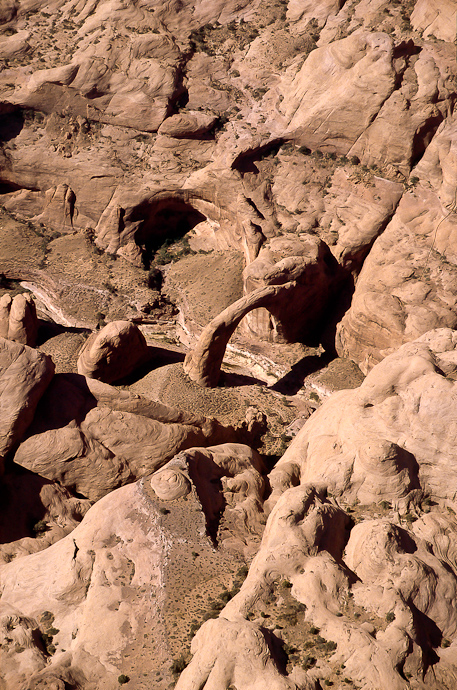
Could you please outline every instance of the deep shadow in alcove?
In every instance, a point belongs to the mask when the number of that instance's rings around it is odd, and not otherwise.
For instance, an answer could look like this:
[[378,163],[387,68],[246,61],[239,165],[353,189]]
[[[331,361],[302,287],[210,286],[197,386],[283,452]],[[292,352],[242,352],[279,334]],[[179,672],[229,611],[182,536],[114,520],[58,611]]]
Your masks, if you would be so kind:
[[0,105],[0,142],[6,142],[18,136],[24,126],[25,121],[24,110],[20,108],[15,108],[14,106],[10,106],[7,108],[2,108]]
[[159,250],[167,248],[184,237],[194,227],[206,219],[204,215],[187,203],[178,199],[164,199],[154,203],[147,201],[137,206],[127,220],[131,222],[140,222],[135,234],[135,240],[141,249],[144,268],[149,269]]
[[320,355],[312,355],[306,356],[294,364],[288,372],[271,387],[271,390],[278,392],[284,395],[294,395],[303,387],[306,377],[322,369],[330,363],[335,358],[332,353],[325,352]]

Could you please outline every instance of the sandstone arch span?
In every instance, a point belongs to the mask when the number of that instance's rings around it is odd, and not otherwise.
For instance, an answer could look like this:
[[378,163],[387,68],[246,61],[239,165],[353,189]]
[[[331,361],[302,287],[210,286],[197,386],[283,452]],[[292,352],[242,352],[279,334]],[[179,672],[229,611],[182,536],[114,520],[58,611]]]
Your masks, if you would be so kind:
[[284,301],[291,298],[293,292],[297,287],[295,282],[288,282],[280,285],[271,285],[260,288],[236,301],[217,316],[206,326],[202,333],[195,349],[187,354],[184,363],[184,369],[190,378],[201,385],[207,387],[214,387],[218,384],[222,362],[228,341],[244,316],[254,309],[263,307],[269,310]]

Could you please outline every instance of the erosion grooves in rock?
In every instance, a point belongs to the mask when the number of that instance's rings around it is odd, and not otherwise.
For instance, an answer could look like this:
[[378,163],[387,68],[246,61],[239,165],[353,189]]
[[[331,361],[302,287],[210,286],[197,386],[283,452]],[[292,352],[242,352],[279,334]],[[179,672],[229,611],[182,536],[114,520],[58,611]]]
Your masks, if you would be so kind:
[[457,690],[457,82],[454,0],[0,0],[0,690],[345,690]]

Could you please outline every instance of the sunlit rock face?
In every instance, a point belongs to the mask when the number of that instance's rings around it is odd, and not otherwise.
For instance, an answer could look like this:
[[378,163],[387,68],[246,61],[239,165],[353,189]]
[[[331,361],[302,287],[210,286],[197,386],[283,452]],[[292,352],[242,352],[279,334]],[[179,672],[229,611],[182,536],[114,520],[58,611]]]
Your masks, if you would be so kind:
[[140,0],[0,0],[0,653],[0,690],[151,690],[316,690],[323,687],[401,690],[453,690],[457,687],[456,550],[456,221],[457,159],[455,2],[426,0],[253,0]]

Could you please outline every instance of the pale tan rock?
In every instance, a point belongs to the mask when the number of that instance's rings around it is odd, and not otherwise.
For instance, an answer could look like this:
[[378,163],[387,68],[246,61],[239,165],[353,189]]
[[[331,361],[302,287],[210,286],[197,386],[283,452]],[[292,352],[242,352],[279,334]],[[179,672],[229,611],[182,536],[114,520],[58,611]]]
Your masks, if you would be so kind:
[[298,74],[288,86],[281,109],[288,119],[288,129],[297,141],[313,148],[330,148],[340,153],[346,153],[369,124],[395,86],[395,71],[392,60],[392,39],[385,33],[367,33],[362,31],[312,51]]
[[108,324],[98,333],[93,333],[88,339],[81,350],[78,360],[78,373],[93,378],[109,383],[121,379],[131,373],[147,359],[147,345],[144,336],[136,325],[128,321],[115,321]]
[[403,192],[403,185],[376,176],[368,185],[356,180],[357,168],[351,174],[342,169],[337,169],[332,179],[331,194],[326,196],[324,200],[325,207],[323,213],[318,214],[321,238],[329,245],[332,253],[341,265],[347,270],[358,273],[373,242],[383,229],[394,212]]
[[[0,56],[4,59],[16,59],[22,57],[30,50],[30,46],[28,40],[30,37],[30,33],[24,30],[7,37],[2,37],[2,41],[0,43]],[[10,9],[8,11],[8,0],[6,0],[6,6],[2,7],[0,11],[5,13],[4,17],[8,16],[8,12],[15,13],[15,3],[11,3]],[[0,19],[0,24],[1,23],[1,16]]]
[[[179,657],[182,652],[179,641],[173,644],[171,636],[177,613],[169,608],[171,602],[162,582],[175,582],[175,595],[183,598],[184,607],[179,615],[181,624],[188,626],[192,617],[184,602],[189,601],[195,587],[214,586],[214,564],[224,565],[224,558],[216,550],[207,533],[206,517],[199,499],[204,487],[195,485],[190,479],[189,470],[193,464],[194,448],[186,460],[182,454],[169,463],[168,469],[185,475],[189,491],[183,496],[167,497],[165,505],[150,487],[150,478],[111,493],[92,507],[76,530],[48,549],[13,561],[0,567],[0,585],[2,592],[1,622],[14,621],[14,633],[0,651],[2,680],[6,678],[8,690],[26,676],[30,687],[45,687],[53,681],[59,688],[65,683],[87,684],[86,677],[106,688],[116,683],[121,673],[142,680],[144,672],[163,677],[167,687],[173,679],[170,667],[173,656]],[[215,457],[219,475],[262,465],[259,456],[244,445],[233,444],[211,448],[208,457]],[[51,635],[55,654],[44,654],[36,643],[40,633]],[[28,652],[22,652],[16,647],[22,639]],[[185,579],[178,574],[184,563],[187,569]],[[136,669],[137,653],[141,658],[141,670]],[[39,631],[31,638],[29,628]],[[132,653],[133,665],[128,658]]]
[[44,223],[56,229],[60,232],[73,232],[73,220],[75,209],[74,207],[76,198],[74,193],[67,184],[61,184],[54,188],[48,189],[45,194],[45,206],[43,212],[34,218],[34,221]]
[[455,3],[451,0],[443,0],[443,2],[419,0],[415,4],[414,9],[411,15],[411,24],[417,31],[422,31],[424,36],[429,37],[432,35],[441,40],[449,42],[453,41],[455,37],[455,32],[456,12]]
[[50,382],[54,374],[54,366],[51,358],[28,347],[0,337],[0,440],[0,456],[3,466],[3,459],[7,452],[18,443],[32,420],[37,404]]
[[217,117],[196,111],[183,115],[173,115],[164,121],[158,130],[158,134],[164,135],[178,139],[183,138],[199,138],[206,134],[217,122]]
[[[3,592],[2,605],[6,614],[13,610],[22,622],[13,637],[14,642],[24,629],[23,638],[27,632],[27,627],[44,632],[52,628],[59,632],[52,633],[56,653],[50,658],[37,648],[36,634],[34,643],[28,642],[26,658],[14,653],[14,643],[2,648],[2,674],[7,674],[8,688],[17,687],[24,675],[33,687],[49,687],[46,682],[55,682],[51,687],[63,687],[63,682],[85,681],[88,676],[102,684],[108,679],[113,685],[124,669],[123,652],[133,641],[139,626],[154,630],[152,650],[157,666],[164,666],[170,657],[163,643],[166,631],[160,619],[164,603],[160,582],[165,563],[165,555],[161,541],[158,507],[151,510],[151,501],[134,485],[112,494],[93,508],[79,527],[48,550],[7,564],[0,571]],[[157,596],[145,599],[135,596],[145,585]],[[133,596],[129,605],[125,601],[125,586]],[[41,676],[43,656],[48,660]]]
[[407,508],[409,501],[418,502],[417,489],[428,495],[454,500],[457,489],[457,478],[454,471],[454,451],[452,439],[456,422],[454,400],[456,392],[454,384],[456,332],[449,329],[438,329],[423,336],[413,343],[408,343],[374,367],[359,388],[336,393],[306,422],[272,472],[270,479],[273,489],[270,505],[287,485],[291,485],[298,471],[302,482],[328,481],[329,488],[349,500],[360,500],[363,504],[385,500]]
[[366,165],[371,166],[375,165],[384,170],[404,176],[408,176],[412,166],[423,154],[433,137],[438,127],[448,114],[454,88],[450,75],[453,69],[453,54],[445,49],[438,52],[435,46],[425,46],[417,58],[413,58],[403,74],[401,87],[395,91],[383,104],[376,117],[349,151],[349,155],[355,155]]
[[441,327],[454,327],[456,323],[455,312],[456,293],[455,286],[457,256],[455,252],[453,240],[455,232],[456,157],[454,152],[457,129],[455,117],[442,124],[422,159],[414,171],[416,185],[402,199],[392,220],[382,235],[376,240],[358,279],[351,306],[337,328],[337,349],[340,354],[347,353],[366,372],[384,356],[405,342],[413,340],[429,330]]
[[305,671],[297,669],[295,673],[285,677],[275,665],[269,651],[269,645],[265,633],[256,626],[245,620],[230,621],[221,616],[218,620],[211,620],[204,624],[192,641],[191,651],[194,656],[191,663],[182,673],[176,685],[177,690],[185,690],[190,687],[210,688],[215,687],[221,690],[234,685],[242,690],[255,690],[265,686],[273,690],[314,690],[317,686],[316,681],[308,677]]

